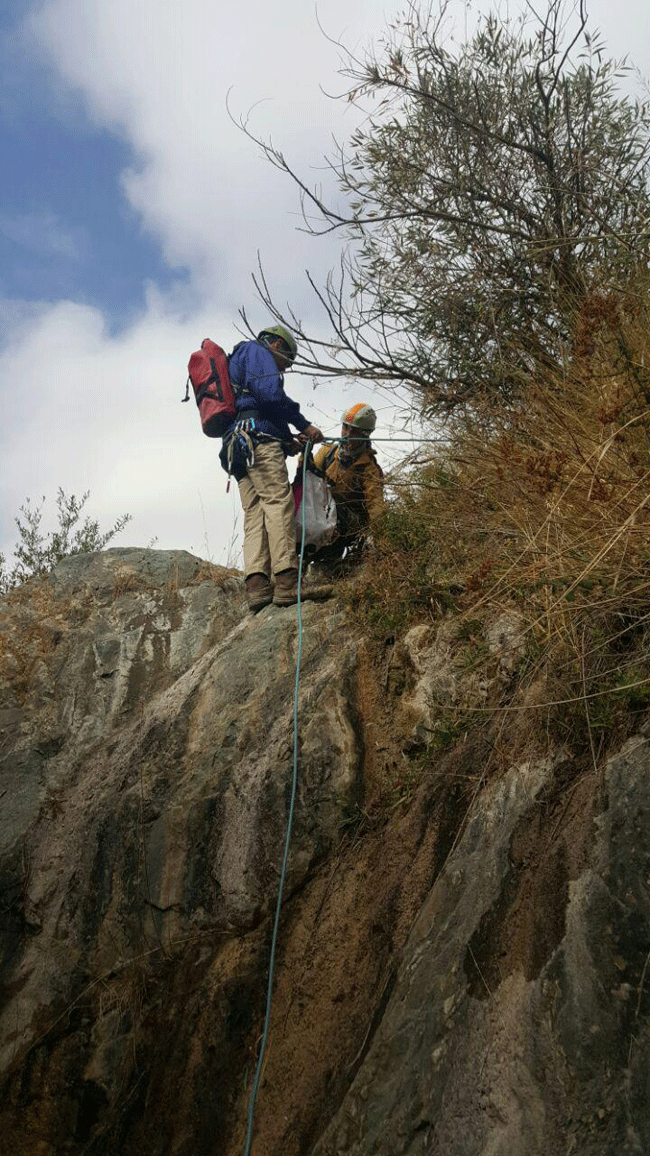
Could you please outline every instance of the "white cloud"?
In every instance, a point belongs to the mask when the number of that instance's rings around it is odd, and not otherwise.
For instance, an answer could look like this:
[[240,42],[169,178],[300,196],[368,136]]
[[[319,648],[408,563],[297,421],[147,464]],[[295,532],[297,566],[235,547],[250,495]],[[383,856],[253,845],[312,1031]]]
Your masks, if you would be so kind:
[[[318,29],[314,9],[300,0],[286,0],[279,9],[257,0],[242,11],[198,0],[51,0],[31,14],[23,31],[25,41],[53,70],[53,108],[66,116],[70,91],[80,96],[92,121],[124,136],[133,147],[134,163],[121,177],[122,191],[160,242],[169,264],[188,267],[193,292],[164,295],[151,285],[143,315],[123,334],[111,336],[108,319],[92,307],[68,301],[23,308],[19,302],[5,303],[0,373],[8,388],[0,438],[4,466],[0,511],[0,549],[8,550],[14,538],[12,516],[26,496],[54,498],[58,485],[78,494],[90,488],[92,512],[106,525],[124,510],[135,514],[121,541],[204,550],[206,534],[215,560],[226,559],[238,497],[225,495],[225,476],[217,463],[218,444],[203,438],[193,404],[180,406],[189,354],[208,333],[229,349],[237,339],[237,305],[246,302],[253,322],[262,325],[266,316],[254,300],[250,276],[261,249],[272,284],[305,315],[314,306],[305,289],[304,266],[328,266],[335,250],[296,234],[298,203],[295,189],[272,168],[227,117],[226,93],[233,86],[232,107],[243,110],[268,97],[253,114],[256,130],[273,135],[300,164],[317,164],[341,109],[323,97],[318,84],[330,84],[338,56]],[[0,222],[17,242],[37,244],[38,229],[51,249],[72,257],[75,237],[48,214]],[[287,388],[314,421],[334,427],[347,396],[340,386],[314,394],[308,382],[288,377]],[[354,37],[382,22],[377,0],[364,0],[356,9]],[[320,14],[337,34],[350,19],[344,0],[326,0]]]
[[[319,32],[314,8],[298,0],[286,0],[278,7],[256,0],[243,11],[198,0],[50,0],[30,16],[23,35],[53,70],[53,105],[65,116],[65,91],[79,94],[91,120],[124,136],[133,147],[134,163],[121,177],[122,191],[160,242],[169,264],[188,267],[196,307],[188,309],[182,292],[166,297],[151,286],[141,318],[119,337],[111,336],[98,310],[64,300],[23,316],[17,302],[5,322],[8,341],[0,357],[3,381],[18,382],[22,403],[18,419],[15,393],[7,393],[7,418],[0,433],[4,465],[0,550],[13,540],[11,516],[26,496],[54,495],[59,485],[78,494],[90,487],[93,513],[108,524],[123,510],[136,515],[121,540],[205,550],[206,532],[214,558],[222,561],[229,548],[236,498],[225,496],[225,477],[216,460],[219,446],[202,436],[193,404],[180,406],[189,354],[208,333],[229,349],[237,339],[237,305],[246,303],[254,323],[264,324],[265,314],[255,302],[250,277],[260,249],[273,286],[305,316],[315,305],[305,288],[304,266],[327,268],[338,249],[297,234],[298,201],[295,189],[260,156],[257,148],[232,125],[225,107],[229,88],[233,109],[244,111],[262,100],[252,115],[256,132],[272,135],[303,168],[319,163],[333,125],[351,114],[322,95],[320,83],[331,88],[339,53]],[[341,386],[312,390],[309,382],[290,376],[286,387],[313,420],[333,428],[349,396]],[[352,41],[384,24],[378,0],[363,0],[355,8]],[[319,14],[330,32],[341,33],[352,18],[344,0],[324,0]],[[50,220],[50,245],[56,245],[56,221]]]
[[77,262],[83,260],[87,254],[89,245],[89,235],[83,227],[68,225],[49,209],[46,208],[40,211],[21,214],[0,214],[0,234],[32,254],[38,255],[45,259],[54,258]]
[[[0,357],[0,369],[3,379],[20,383],[21,422],[3,425],[1,439],[3,463],[2,510],[15,512],[26,495],[53,497],[58,486],[78,494],[89,487],[92,495],[92,511],[108,524],[121,512],[135,513],[134,523],[122,540],[144,543],[157,535],[162,546],[201,547],[204,531],[197,507],[197,490],[204,489],[206,512],[214,527],[218,520],[216,444],[202,437],[196,415],[179,403],[184,391],[186,359],[196,343],[196,323],[208,326],[206,317],[184,322],[151,306],[139,324],[118,338],[108,335],[100,312],[67,301],[43,309],[37,323],[23,329]],[[210,320],[215,330],[229,331],[230,323],[213,316]],[[11,541],[11,527],[5,526],[6,546]]]
[[[398,0],[386,5],[380,0],[319,0],[318,6],[299,0],[250,0],[244,8],[206,0],[56,0],[48,0],[29,17],[24,35],[32,53],[39,50],[55,71],[57,93],[65,86],[79,93],[91,120],[123,135],[133,148],[134,162],[120,177],[123,193],[161,244],[166,260],[174,267],[185,268],[203,296],[231,309],[251,293],[250,272],[255,267],[258,249],[280,297],[302,298],[309,309],[302,273],[306,266],[321,272],[335,261],[340,239],[314,241],[295,230],[299,220],[297,191],[290,181],[274,170],[230,120],[226,110],[227,93],[235,116],[252,109],[250,125],[259,136],[272,138],[308,179],[321,180],[337,195],[321,158],[330,149],[332,132],[344,137],[354,128],[356,112],[344,101],[332,101],[321,91],[344,91],[345,81],[337,74],[342,54],[318,26],[354,49],[380,37]],[[645,38],[633,34],[644,26],[644,0],[630,0],[613,16],[603,0],[592,0],[591,7],[616,52],[641,49],[646,62]],[[457,1],[450,6],[460,30],[489,0]]]
[[[333,86],[339,53],[319,31],[314,7],[299,0],[286,0],[275,6],[256,0],[243,10],[214,4],[214,0],[110,0],[52,0],[29,19],[29,36],[54,63],[58,77],[80,92],[95,122],[125,134],[134,149],[135,163],[122,177],[124,193],[159,239],[170,264],[188,267],[201,284],[222,294],[236,285],[240,293],[260,247],[288,286],[309,253],[318,263],[324,247],[301,243],[294,230],[297,201],[295,189],[260,157],[258,149],[231,123],[225,106],[229,89],[232,109],[243,113],[260,101],[252,116],[253,128],[274,138],[301,167],[317,164],[329,145],[331,128],[340,123],[346,107],[324,97],[319,85]],[[360,0],[355,9],[353,39],[384,24],[378,0]],[[320,15],[338,34],[351,18],[345,0],[325,0]]]
[[[0,454],[4,465],[0,496],[0,551],[8,552],[14,540],[12,517],[26,497],[52,499],[45,513],[54,514],[54,497],[59,486],[78,495],[90,488],[90,511],[107,527],[121,512],[135,515],[119,543],[145,545],[155,537],[160,548],[187,548],[204,555],[208,547],[214,560],[223,563],[232,552],[233,519],[239,505],[235,483],[226,495],[226,476],[218,462],[219,442],[203,436],[193,400],[182,406],[188,357],[204,336],[211,335],[228,349],[240,338],[230,317],[209,308],[187,319],[172,311],[155,291],[141,320],[119,336],[110,336],[99,310],[66,301],[32,310],[15,328],[13,336],[0,355],[0,379],[7,383],[6,410],[0,430]],[[287,376],[287,391],[316,423],[336,427],[340,411],[351,399],[341,386],[313,389],[303,378]]]
[[[124,510],[136,515],[120,541],[144,544],[156,536],[161,547],[183,547],[206,553],[205,534],[215,561],[226,560],[238,498],[225,495],[225,476],[216,462],[218,446],[202,436],[193,405],[180,406],[188,355],[208,334],[228,348],[238,339],[236,308],[245,302],[255,323],[265,321],[249,282],[259,249],[279,300],[290,300],[306,320],[316,308],[304,282],[304,267],[321,272],[335,262],[339,241],[314,241],[297,232],[298,201],[295,189],[271,167],[226,116],[226,93],[236,113],[256,106],[250,122],[258,135],[271,135],[303,174],[324,178],[320,164],[333,132],[345,139],[354,123],[350,106],[328,100],[321,91],[344,87],[336,73],[340,52],[319,32],[314,6],[301,0],[250,0],[245,7],[195,0],[49,0],[30,17],[23,34],[31,58],[38,51],[53,71],[53,108],[66,115],[66,95],[76,91],[93,122],[121,134],[133,147],[133,164],[121,177],[123,192],[160,243],[169,264],[188,268],[192,292],[163,295],[152,285],[141,317],[122,334],[111,336],[108,319],[82,303],[66,301],[40,306],[1,302],[6,343],[0,355],[4,394],[0,444],[4,464],[0,511],[0,551],[13,540],[11,517],[26,496],[54,495],[59,485],[78,494],[90,487],[93,513],[106,525]],[[381,32],[385,23],[382,0],[319,0],[318,15],[326,30],[351,45]],[[311,419],[333,428],[351,393],[321,385],[315,394],[304,379],[288,377],[287,388]],[[625,16],[633,52],[644,43],[645,9],[628,0]],[[74,241],[55,219],[40,219],[41,237],[73,253]],[[613,31],[615,52],[626,51],[615,30],[621,11],[607,19],[603,0],[593,0],[606,35]],[[38,234],[37,220],[3,224],[26,242]],[[388,402],[378,393],[369,397],[381,410]]]

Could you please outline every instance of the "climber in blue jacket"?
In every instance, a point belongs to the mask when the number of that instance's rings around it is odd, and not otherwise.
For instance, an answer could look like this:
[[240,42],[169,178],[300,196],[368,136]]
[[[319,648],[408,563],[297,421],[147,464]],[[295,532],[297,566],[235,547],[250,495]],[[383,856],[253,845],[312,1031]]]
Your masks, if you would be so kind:
[[[281,606],[292,605],[297,599],[298,568],[293,498],[285,459],[308,441],[315,443],[324,440],[321,431],[303,416],[297,403],[285,395],[283,374],[292,365],[297,353],[297,343],[288,329],[280,324],[263,329],[255,340],[239,343],[229,358],[229,374],[236,396],[237,414],[224,435],[220,459],[225,470],[236,478],[244,511],[244,565],[246,593],[250,609],[255,612],[271,602]],[[290,428],[291,424],[298,432],[297,440]]]

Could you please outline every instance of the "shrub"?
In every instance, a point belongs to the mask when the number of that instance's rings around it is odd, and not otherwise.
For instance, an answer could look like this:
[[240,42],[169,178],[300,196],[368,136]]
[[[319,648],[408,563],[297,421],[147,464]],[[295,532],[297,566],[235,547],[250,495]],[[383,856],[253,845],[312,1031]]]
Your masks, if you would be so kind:
[[55,530],[45,534],[41,526],[45,498],[37,505],[33,505],[28,498],[20,509],[23,518],[15,517],[19,538],[14,554],[16,560],[13,566],[8,570],[5,558],[0,554],[0,594],[5,592],[30,578],[45,575],[63,558],[71,555],[102,550],[131,520],[131,514],[120,515],[109,530],[101,531],[98,521],[87,516],[80,525],[82,512],[90,495],[87,490],[79,500],[75,495],[68,495],[59,487],[56,500],[58,524]]

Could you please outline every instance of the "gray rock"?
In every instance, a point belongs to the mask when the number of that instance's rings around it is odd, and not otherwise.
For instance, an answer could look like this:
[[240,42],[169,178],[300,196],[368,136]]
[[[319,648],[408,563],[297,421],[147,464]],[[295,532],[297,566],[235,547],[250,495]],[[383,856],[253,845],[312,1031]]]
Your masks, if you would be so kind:
[[[553,759],[516,767],[484,794],[459,844],[422,909],[405,951],[399,977],[377,1034],[341,1108],[313,1150],[313,1156],[403,1156],[430,1152],[446,1156],[533,1156],[574,1152],[586,1156],[650,1152],[650,1116],[647,1097],[650,1062],[647,975],[650,944],[650,754],[646,739],[637,736],[607,767],[608,808],[597,818],[595,835],[585,834],[588,862],[580,874],[555,892],[555,912],[544,910],[544,891],[528,893],[529,911],[522,911],[521,864],[515,847],[540,807],[553,773]],[[568,857],[567,850],[529,845],[530,867],[549,875],[541,855]]]
[[521,614],[514,610],[505,610],[494,619],[489,620],[485,628],[486,643],[491,654],[498,658],[500,672],[504,676],[512,675],[525,653],[526,631],[526,624]]
[[430,624],[420,624],[411,628],[397,647],[397,661],[399,668],[409,670],[409,685],[405,688],[401,701],[402,723],[408,736],[407,746],[411,748],[428,745],[435,741],[446,712],[468,704],[475,706],[486,703],[487,685],[481,672],[472,670],[466,666],[466,649],[459,637],[459,622],[449,617],[433,628]]
[[[268,912],[275,899],[292,767],[292,696],[296,657],[296,609],[269,608],[254,619],[243,610],[241,581],[182,552],[116,550],[64,560],[35,597],[4,600],[9,638],[16,640],[4,669],[28,668],[25,680],[7,679],[3,686],[4,749],[1,786],[0,839],[4,885],[13,894],[11,950],[5,980],[16,993],[0,1013],[0,1055],[3,1068],[32,1045],[53,1006],[75,998],[84,977],[118,968],[146,942],[173,942],[199,930],[246,933]],[[341,622],[340,608],[305,605],[301,699],[301,779],[287,887],[290,894],[337,838],[340,816],[354,793],[359,761],[358,741],[345,688],[356,650],[352,636],[328,647]]]
[[[446,713],[488,700],[457,621],[417,627],[382,660],[334,602],[303,606],[299,789],[278,952],[271,1043],[258,1103],[257,1146],[264,1156],[629,1156],[650,1151],[650,758],[645,734],[630,741],[600,776],[578,771],[565,751],[527,757],[487,782],[478,735],[464,734],[442,754],[430,742]],[[248,1094],[263,1013],[270,929],[285,833],[292,767],[293,695],[297,650],[296,608],[246,614],[240,577],[181,552],[115,550],[65,560],[47,581],[27,584],[0,602],[0,892],[3,918],[0,1021],[0,1135],[15,1156],[70,1153],[80,1156],[233,1156],[242,1152]],[[482,635],[498,679],[513,676],[521,647],[520,623],[510,618]]]

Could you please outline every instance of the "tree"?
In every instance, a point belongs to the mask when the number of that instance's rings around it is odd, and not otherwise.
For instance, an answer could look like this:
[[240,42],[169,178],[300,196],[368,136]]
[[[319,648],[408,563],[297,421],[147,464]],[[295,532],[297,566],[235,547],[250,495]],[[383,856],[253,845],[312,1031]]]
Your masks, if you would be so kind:
[[63,558],[71,555],[102,550],[131,520],[131,514],[120,515],[109,530],[101,531],[97,520],[87,517],[79,524],[83,509],[90,495],[87,490],[79,500],[75,495],[68,495],[59,487],[56,500],[58,515],[58,528],[46,535],[41,528],[42,517],[45,498],[37,505],[33,505],[28,498],[20,510],[23,518],[15,517],[19,540],[14,552],[16,561],[11,569],[7,569],[5,557],[0,554],[0,592],[5,592],[30,578],[45,575]]
[[474,35],[458,46],[445,39],[447,4],[437,12],[411,6],[376,54],[348,61],[349,100],[360,106],[373,96],[379,103],[332,163],[346,206],[333,207],[299,177],[276,148],[260,140],[270,161],[288,173],[300,187],[305,225],[314,234],[339,230],[349,239],[340,275],[315,288],[334,330],[331,341],[311,341],[295,316],[276,308],[263,275],[255,279],[264,303],[299,332],[306,354],[301,361],[305,372],[401,380],[416,386],[429,413],[447,412],[483,397],[517,395],[522,377],[540,367],[556,370],[567,353],[573,319],[586,299],[628,285],[649,262],[650,206],[647,178],[650,155],[649,106],[619,93],[620,67],[605,58],[598,36],[589,31],[583,1],[569,11],[562,0],[549,0],[546,12],[509,21],[492,14],[481,19]]

